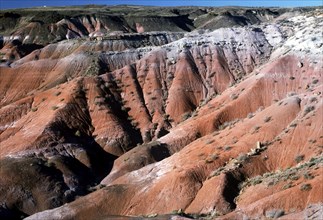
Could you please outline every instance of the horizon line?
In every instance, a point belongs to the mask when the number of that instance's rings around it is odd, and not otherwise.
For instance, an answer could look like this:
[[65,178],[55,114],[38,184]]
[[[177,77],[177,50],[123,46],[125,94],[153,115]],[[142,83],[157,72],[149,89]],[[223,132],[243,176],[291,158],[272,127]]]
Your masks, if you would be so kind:
[[0,11],[8,10],[21,9],[31,9],[36,8],[34,9],[45,8],[60,8],[77,7],[96,6],[100,6],[105,7],[110,6],[114,7],[121,6],[128,6],[149,7],[163,7],[165,8],[170,7],[168,8],[177,7],[199,7],[220,8],[230,7],[243,8],[304,8],[319,7],[323,8],[323,4],[317,5],[291,5],[289,6],[285,5],[281,6],[277,5],[265,6],[261,6],[241,5],[223,5],[219,6],[205,5],[152,5],[132,4],[80,4],[78,5],[43,5],[27,7],[5,8],[0,7]]
[[25,2],[20,0],[0,0],[0,10],[13,9],[24,9],[47,7],[83,7],[87,5],[100,6],[130,6],[153,7],[276,7],[280,8],[301,7],[323,7],[323,2],[320,0],[266,0],[262,1],[248,0],[243,1],[237,0],[171,0],[162,0],[157,2],[153,2],[150,0],[93,0],[90,2],[86,0],[57,0],[53,1],[49,0],[41,0]]

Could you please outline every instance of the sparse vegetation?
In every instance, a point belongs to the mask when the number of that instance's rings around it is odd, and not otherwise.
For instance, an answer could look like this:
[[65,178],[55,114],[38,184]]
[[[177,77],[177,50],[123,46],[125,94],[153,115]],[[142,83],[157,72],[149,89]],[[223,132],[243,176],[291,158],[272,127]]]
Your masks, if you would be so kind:
[[291,188],[293,186],[292,183],[289,183],[285,184],[282,188],[282,190],[285,190]]
[[182,115],[181,119],[182,117],[182,122],[186,120],[191,117],[191,112],[186,112]]
[[226,146],[222,149],[224,149],[224,151],[229,151],[233,148],[230,146]]
[[239,122],[239,119],[234,119],[236,120],[228,121],[227,121],[221,124],[218,128],[220,130],[222,130],[228,127],[231,128],[238,122]]
[[265,123],[270,121],[271,120],[271,116],[268,116],[264,118],[264,121]]
[[304,155],[299,155],[295,157],[295,162],[298,163],[299,163],[304,160]]
[[92,76],[99,75],[99,72],[100,70],[98,58],[94,57],[91,53],[90,55],[91,59],[90,64],[89,64],[87,69],[86,69],[84,74],[86,75],[84,76]]
[[307,106],[304,110],[304,116],[315,109],[315,107],[313,106]]
[[220,157],[216,154],[213,154],[209,156],[205,161],[207,163],[211,163],[218,159]]
[[289,92],[287,95],[287,97],[297,96],[296,95],[298,94],[296,92],[292,91],[293,92]]
[[255,116],[254,115],[253,113],[248,113],[247,118],[249,118],[249,119]]
[[276,219],[284,215],[285,214],[284,210],[278,209],[275,209],[271,210],[266,211],[265,215],[267,217],[265,218]]
[[196,110],[192,112],[191,117],[196,117],[198,115],[198,111]]
[[[292,168],[288,168],[284,170],[279,170],[275,172],[271,172],[265,173],[261,176],[257,176],[249,179],[242,184],[240,188],[244,188],[249,186],[252,185],[258,184],[262,182],[267,184],[267,186],[273,186],[280,182],[289,180],[294,181],[299,179],[299,175],[303,174],[304,178],[309,177],[311,180],[312,176],[308,171],[309,168],[315,169],[315,167],[319,166],[319,164],[323,162],[323,158],[321,157],[317,157],[315,158],[311,158],[309,161],[299,165]],[[283,191],[284,190],[293,187],[292,181],[282,186]],[[309,190],[312,188],[308,186],[301,186],[301,188],[304,188],[303,191]],[[217,170],[217,174],[222,173]],[[302,184],[305,185],[309,185],[307,184]]]
[[139,124],[139,123],[135,121],[131,121],[131,125],[136,128]]
[[60,107],[56,106],[52,106],[51,108],[52,110],[56,110]]
[[254,126],[253,129],[252,133],[254,133],[258,132],[261,127],[259,126]]
[[261,176],[257,176],[255,177],[250,180],[250,184],[254,186],[255,185],[262,183],[262,179]]
[[317,102],[317,98],[315,97],[311,97],[310,100],[311,104],[313,102]]
[[213,97],[208,97],[204,99],[201,99],[200,102],[200,107],[205,106],[212,98]]
[[311,184],[303,184],[300,186],[300,190],[303,191],[308,191],[312,189],[312,188]]
[[231,97],[230,98],[233,100],[237,99],[239,96],[238,94],[233,94],[229,96]]
[[80,137],[81,135],[81,133],[78,129],[75,133],[75,136]]
[[312,82],[312,84],[316,84],[320,81],[318,79],[314,79]]
[[307,172],[303,174],[304,179],[309,180],[314,178],[314,176],[312,176],[312,174],[308,172]]
[[243,162],[247,160],[248,159],[248,155],[243,153],[239,154],[239,156],[237,158],[237,159],[239,162]]

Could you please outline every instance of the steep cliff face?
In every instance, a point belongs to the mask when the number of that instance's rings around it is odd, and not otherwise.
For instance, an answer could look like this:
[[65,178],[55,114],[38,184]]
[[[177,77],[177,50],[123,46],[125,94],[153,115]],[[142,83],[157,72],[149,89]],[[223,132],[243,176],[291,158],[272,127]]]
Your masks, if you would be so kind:
[[[319,207],[323,197],[322,172],[322,49],[323,41],[319,27],[323,25],[322,9],[224,9],[184,7],[179,9],[161,8],[114,7],[110,8],[75,9],[75,16],[69,17],[67,8],[56,12],[29,11],[5,12],[0,18],[8,22],[2,26],[3,33],[12,33],[11,37],[4,37],[2,50],[3,61],[0,67],[0,192],[0,217],[31,216],[27,219],[102,219],[115,215],[130,215],[169,214],[176,210],[190,214],[216,216],[226,219],[250,217],[255,218],[285,213],[289,216],[306,215],[307,206]],[[46,43],[35,37],[28,38],[28,42],[14,36],[41,33],[44,24],[56,40],[49,38]],[[68,40],[58,39],[59,33],[67,34]],[[165,32],[146,32],[159,29]],[[109,32],[113,30],[133,33]],[[21,28],[22,21],[29,23]],[[32,15],[32,21],[26,19]]]

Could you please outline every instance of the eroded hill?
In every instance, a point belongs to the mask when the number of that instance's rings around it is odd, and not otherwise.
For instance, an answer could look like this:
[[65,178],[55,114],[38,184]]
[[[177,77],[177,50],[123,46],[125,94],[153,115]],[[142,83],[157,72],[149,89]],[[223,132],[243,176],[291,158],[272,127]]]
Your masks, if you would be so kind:
[[0,69],[0,203],[0,216],[5,218],[52,219],[103,219],[112,216],[130,216],[180,214],[190,217],[206,217],[228,219],[275,217],[301,219],[305,216],[315,219],[322,214],[323,191],[322,178],[323,119],[322,98],[322,37],[323,13],[321,9],[309,8],[287,9],[202,8],[186,7],[181,8],[111,7],[92,6],[88,8],[62,8],[56,12],[49,9],[33,9],[1,12],[2,62]]

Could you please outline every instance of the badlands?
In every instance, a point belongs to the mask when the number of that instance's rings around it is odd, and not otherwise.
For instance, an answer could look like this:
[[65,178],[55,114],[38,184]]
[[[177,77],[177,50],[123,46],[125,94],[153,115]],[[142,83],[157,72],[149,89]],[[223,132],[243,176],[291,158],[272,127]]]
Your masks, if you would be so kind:
[[83,219],[200,219],[323,219],[323,81],[322,48],[323,7],[287,8],[195,7],[89,6],[0,10],[0,219],[56,220]]

